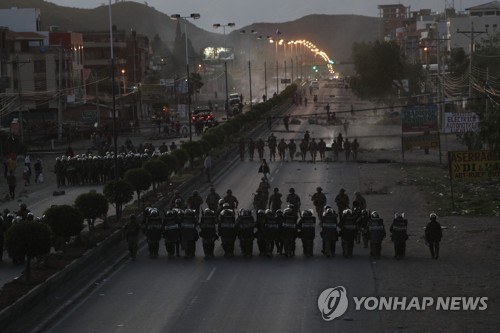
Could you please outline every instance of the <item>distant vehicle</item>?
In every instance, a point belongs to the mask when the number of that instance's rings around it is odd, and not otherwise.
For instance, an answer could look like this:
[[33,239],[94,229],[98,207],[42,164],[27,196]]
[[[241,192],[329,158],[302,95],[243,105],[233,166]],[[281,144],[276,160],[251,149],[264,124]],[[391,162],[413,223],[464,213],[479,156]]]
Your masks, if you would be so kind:
[[204,123],[204,127],[207,128],[215,127],[215,126],[219,125],[219,123],[216,118],[215,118],[211,112],[209,107],[207,106],[199,106],[194,109],[192,113],[191,118],[192,122],[197,122],[195,121],[202,120]]
[[238,93],[233,93],[229,95],[229,106],[236,106],[240,104],[241,103],[240,96]]
[[315,89],[319,89],[319,81],[317,80],[313,80],[315,81],[311,81],[310,86]]

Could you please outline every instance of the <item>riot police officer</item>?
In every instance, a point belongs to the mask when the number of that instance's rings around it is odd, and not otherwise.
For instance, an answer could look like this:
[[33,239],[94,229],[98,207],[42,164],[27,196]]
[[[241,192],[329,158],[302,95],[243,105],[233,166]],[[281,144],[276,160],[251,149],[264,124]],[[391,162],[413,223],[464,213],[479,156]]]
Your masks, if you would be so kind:
[[255,223],[254,219],[250,210],[242,208],[239,213],[237,221],[237,229],[238,237],[242,254],[245,257],[252,257],[254,235]]
[[[368,248],[368,230],[367,226],[370,219],[370,215],[368,211],[364,209],[362,209],[357,219],[357,224],[358,230],[357,239],[362,238],[364,248]],[[359,239],[358,242],[359,244]]]
[[268,209],[265,213],[264,231],[264,235],[266,243],[266,257],[273,257],[274,244],[278,241],[279,237],[279,226],[277,217],[272,210]]
[[425,229],[425,240],[429,247],[432,259],[439,259],[439,244],[441,240],[442,236],[442,229],[440,224],[437,220],[437,215],[434,213],[430,213],[430,221],[427,225]]
[[353,215],[351,209],[347,209],[343,211],[342,216],[340,220],[341,236],[342,242],[343,255],[345,258],[349,258],[353,256],[353,251],[354,243],[357,231],[356,220],[356,216]]
[[323,242],[323,254],[329,257],[334,257],[336,250],[336,243],[338,239],[338,232],[337,227],[338,219],[337,221],[338,216],[336,212],[330,207],[326,207],[321,223],[322,229],[320,234],[322,238]]
[[283,213],[284,220],[281,227],[281,233],[283,241],[285,252],[285,256],[290,257],[295,256],[295,242],[297,235],[297,215],[292,208],[286,208]]
[[314,243],[315,233],[315,226],[316,220],[311,210],[305,210],[302,212],[302,216],[298,223],[299,237],[302,240],[304,256],[309,257],[313,256]]
[[191,209],[186,209],[182,217],[180,226],[181,228],[182,242],[185,253],[185,258],[187,259],[194,258],[195,254],[196,246],[196,242],[199,238],[198,233],[196,228],[197,224],[196,215],[195,211]]
[[148,244],[149,254],[149,258],[157,258],[159,250],[159,243],[161,239],[162,235],[163,226],[162,225],[162,220],[159,214],[159,210],[153,207],[150,211],[146,226],[146,235]]
[[326,196],[322,191],[324,190],[320,187],[316,187],[316,191],[317,192],[312,195],[311,199],[316,209],[317,214],[320,220],[323,214],[323,210],[326,204],[327,200]]
[[392,224],[390,228],[391,238],[394,244],[395,258],[399,260],[405,257],[406,247],[406,242],[408,238],[407,230],[407,226],[408,222],[404,217],[404,213],[396,213]]
[[368,233],[368,237],[370,242],[370,258],[376,260],[380,259],[381,255],[381,248],[382,240],[385,238],[386,234],[385,228],[383,223],[383,219],[381,219],[376,211],[373,211],[367,224]]
[[165,247],[169,258],[171,258],[175,255],[180,256],[180,249],[181,235],[178,217],[181,215],[177,216],[177,211],[168,210],[165,215],[164,222],[163,234]]
[[300,209],[301,203],[300,197],[295,193],[295,189],[294,188],[290,188],[289,190],[289,194],[287,196],[286,201],[288,204],[293,205],[293,209],[296,214],[297,214]]
[[218,233],[221,239],[222,246],[224,251],[224,257],[234,257],[234,244],[237,236],[236,223],[234,212],[231,207],[228,203],[224,203],[224,207],[220,214],[219,219],[219,224]]
[[[138,248],[139,233],[141,229],[135,214],[129,216],[129,221],[124,225],[123,230],[123,234],[127,242],[131,258],[135,261]],[[3,248],[0,248],[0,251],[3,251]],[[1,261],[1,255],[0,258]],[[2,220],[3,222],[3,217]],[[1,224],[0,227],[1,229]]]
[[216,231],[216,220],[214,211],[208,208],[207,207],[204,211],[200,221],[200,231],[199,235],[201,236],[202,240],[204,253],[206,258],[214,258],[214,252],[215,242],[218,238]]
[[256,229],[256,233],[257,243],[259,251],[259,256],[262,256],[261,257],[266,255],[266,247],[265,230],[264,225],[265,227],[265,210],[261,209],[257,211],[256,223],[255,225]]

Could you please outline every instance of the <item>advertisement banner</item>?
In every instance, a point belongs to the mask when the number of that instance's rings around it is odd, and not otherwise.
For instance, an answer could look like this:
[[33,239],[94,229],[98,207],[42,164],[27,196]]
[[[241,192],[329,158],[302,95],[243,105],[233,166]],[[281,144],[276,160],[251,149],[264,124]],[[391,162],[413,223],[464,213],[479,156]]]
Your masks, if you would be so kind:
[[437,105],[433,104],[428,105],[417,105],[405,107],[402,110],[401,116],[402,124],[402,132],[413,132],[438,131],[438,112]]
[[462,112],[456,113],[446,112],[444,119],[444,133],[465,133],[470,131],[474,132],[479,129],[479,117],[475,113],[471,112]]
[[491,152],[483,150],[478,150],[476,151],[452,151],[448,153],[448,159],[450,171],[450,177],[453,179],[467,179],[500,178],[500,158],[491,154]]
[[439,145],[439,137],[437,133],[431,133],[429,134],[405,135],[402,138],[402,143],[404,151],[415,149],[428,149],[437,148]]

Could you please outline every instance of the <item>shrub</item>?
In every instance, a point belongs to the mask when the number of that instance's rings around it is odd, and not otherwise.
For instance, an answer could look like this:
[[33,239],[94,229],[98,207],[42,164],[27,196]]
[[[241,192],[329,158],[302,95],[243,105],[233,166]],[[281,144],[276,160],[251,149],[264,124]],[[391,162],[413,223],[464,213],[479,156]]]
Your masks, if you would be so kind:
[[81,194],[77,197],[75,201],[75,205],[82,213],[84,218],[87,219],[89,231],[92,231],[94,228],[95,220],[99,217],[106,216],[109,208],[109,204],[107,200],[103,194],[98,193],[94,192],[85,193]]
[[142,191],[146,191],[151,185],[152,180],[152,176],[150,172],[144,168],[134,168],[136,169],[131,169],[126,172],[124,176],[124,180],[130,183],[134,189],[137,195],[139,202],[140,200],[140,195]]
[[57,250],[61,248],[65,251],[65,244],[69,241],[70,237],[79,235],[83,228],[84,217],[82,213],[78,208],[68,205],[54,205],[46,210],[44,213],[46,222],[54,234],[54,246]]

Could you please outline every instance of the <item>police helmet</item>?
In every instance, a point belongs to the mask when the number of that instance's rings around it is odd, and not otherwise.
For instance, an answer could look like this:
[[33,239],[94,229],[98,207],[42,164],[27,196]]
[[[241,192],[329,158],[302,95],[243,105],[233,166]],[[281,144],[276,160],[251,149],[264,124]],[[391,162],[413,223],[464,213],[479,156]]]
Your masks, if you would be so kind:
[[289,191],[289,193],[295,193],[295,189],[294,188],[290,188]]
[[173,217],[175,215],[174,212],[175,211],[169,210],[168,210],[165,215],[168,217]]
[[346,190],[343,188],[341,188],[340,191],[340,193],[345,193]]
[[30,212],[30,213],[27,214],[27,220],[30,221],[34,221],[34,214]]
[[222,199],[219,199],[218,204],[219,206],[224,204],[226,202]]
[[364,216],[368,215],[368,211],[366,209],[362,209],[364,210],[361,210],[361,214]]
[[318,192],[322,192],[323,189],[321,187],[317,187],[316,190]]
[[159,215],[159,213],[158,209],[154,208],[153,207],[150,211],[150,215],[148,216],[153,217],[158,217]]
[[291,208],[286,208],[284,211],[284,215],[293,215],[293,209]]
[[312,212],[309,210],[305,210],[302,212],[302,216],[305,217],[309,217],[313,216]]
[[274,215],[271,209],[267,209],[265,212],[266,216],[271,217]]
[[225,202],[223,204],[223,209],[230,209],[231,207],[229,203]]
[[281,209],[277,209],[279,210],[276,210],[276,215],[279,216],[283,216],[283,211]]
[[371,213],[371,217],[374,218],[378,219],[379,217],[379,216],[378,212],[374,211]]
[[42,223],[43,221],[44,220],[40,217],[36,217],[35,220],[35,222]]
[[395,216],[396,219],[400,219],[404,218],[404,213],[402,213],[396,212],[394,216]]
[[184,211],[184,215],[193,216],[194,214],[194,210],[190,209],[185,209]]
[[204,215],[207,216],[214,216],[214,211],[208,208],[207,207],[204,211]]
[[431,213],[429,217],[431,220],[436,220],[437,218],[437,214],[433,213]]
[[180,205],[182,202],[183,201],[179,198],[175,200],[175,204],[178,205]]
[[279,188],[275,187],[277,188],[274,188],[274,192],[276,193],[279,192]]
[[21,216],[17,216],[14,218],[14,222],[17,223],[21,223],[22,221],[22,217]]
[[232,217],[233,215],[233,214],[232,210],[228,209],[224,209],[221,211],[221,215],[225,217]]
[[228,189],[226,193],[228,194],[232,194],[232,190],[230,189]]
[[196,190],[194,190],[192,194],[194,196],[200,195],[198,194],[200,193]]
[[265,211],[263,209],[259,209],[257,212],[258,217],[259,216],[261,216],[265,215]]
[[289,209],[294,210],[295,209],[295,205],[294,204],[290,204],[286,207]]
[[335,216],[335,212],[331,207],[326,209],[325,210],[323,214],[323,216]]
[[347,215],[348,216],[352,215],[352,211],[350,209],[346,209],[343,211],[343,215]]

